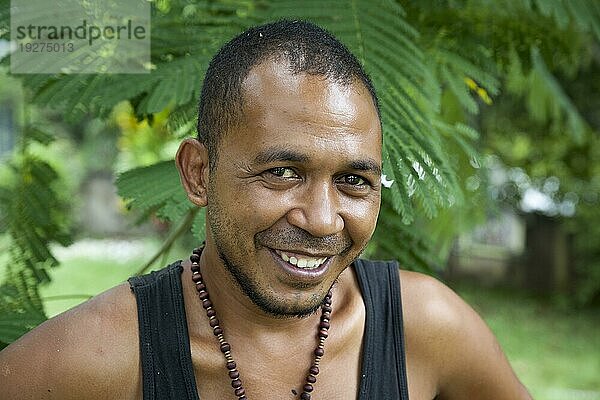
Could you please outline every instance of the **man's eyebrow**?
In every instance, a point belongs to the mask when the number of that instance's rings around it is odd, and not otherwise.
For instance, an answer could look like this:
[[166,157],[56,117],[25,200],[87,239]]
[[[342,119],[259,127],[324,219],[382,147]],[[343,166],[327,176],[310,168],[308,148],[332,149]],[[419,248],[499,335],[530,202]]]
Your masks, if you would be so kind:
[[254,159],[254,163],[259,164],[266,164],[279,161],[294,162],[304,162],[308,161],[308,156],[291,149],[283,147],[270,147],[260,152]]
[[371,172],[379,176],[382,172],[380,165],[375,160],[369,159],[362,160],[355,160],[350,163],[350,168],[353,169],[362,171]]

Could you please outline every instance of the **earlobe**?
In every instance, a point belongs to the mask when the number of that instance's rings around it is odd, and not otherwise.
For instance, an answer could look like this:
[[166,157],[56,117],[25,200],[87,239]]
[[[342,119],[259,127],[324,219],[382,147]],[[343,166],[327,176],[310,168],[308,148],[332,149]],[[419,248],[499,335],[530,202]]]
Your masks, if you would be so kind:
[[197,140],[189,138],[183,141],[178,150],[175,160],[180,176],[181,182],[187,194],[190,201],[199,207],[203,207],[207,205],[207,186],[209,161],[208,158],[208,152],[205,146]]

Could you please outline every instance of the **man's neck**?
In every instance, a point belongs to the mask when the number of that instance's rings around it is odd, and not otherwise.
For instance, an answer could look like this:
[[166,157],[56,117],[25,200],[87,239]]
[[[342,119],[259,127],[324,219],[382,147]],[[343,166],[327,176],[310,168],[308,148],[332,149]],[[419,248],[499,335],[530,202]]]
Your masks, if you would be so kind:
[[316,313],[303,318],[291,316],[279,316],[273,315],[263,310],[255,304],[251,300],[243,291],[223,263],[214,247],[206,247],[202,253],[200,263],[203,278],[207,287],[212,302],[218,314],[219,319],[228,331],[241,330],[245,336],[262,336],[266,330],[271,335],[279,333],[283,334],[283,338],[289,341],[289,332],[303,332],[307,329],[314,330],[315,324],[320,318],[320,309]]

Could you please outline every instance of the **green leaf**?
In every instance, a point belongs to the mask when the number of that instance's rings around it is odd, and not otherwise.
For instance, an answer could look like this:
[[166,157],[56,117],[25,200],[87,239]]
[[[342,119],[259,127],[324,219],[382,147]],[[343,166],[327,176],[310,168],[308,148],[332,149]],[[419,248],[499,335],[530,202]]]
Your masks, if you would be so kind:
[[120,174],[116,182],[119,195],[128,201],[128,207],[142,211],[155,210],[159,217],[173,221],[179,221],[187,211],[193,207],[181,185],[180,179],[174,161],[170,160],[161,162],[150,166],[137,168]]

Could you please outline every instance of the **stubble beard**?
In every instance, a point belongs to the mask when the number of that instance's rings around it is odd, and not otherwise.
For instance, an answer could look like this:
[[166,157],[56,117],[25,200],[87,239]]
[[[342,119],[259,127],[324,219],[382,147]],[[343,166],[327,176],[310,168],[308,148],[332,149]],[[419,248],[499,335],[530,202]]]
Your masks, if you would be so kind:
[[216,246],[219,258],[232,278],[238,288],[262,311],[267,314],[277,318],[288,318],[292,317],[303,318],[307,317],[315,313],[321,306],[327,293],[317,294],[310,297],[310,301],[294,306],[286,304],[282,301],[278,302],[274,298],[267,295],[267,291],[259,286],[245,271],[242,265],[236,263],[228,250],[234,249],[243,249],[243,246],[235,239],[235,235],[228,235],[228,227],[236,226],[229,221],[220,207],[218,201],[210,201],[207,210],[207,216],[209,223],[209,228]]

